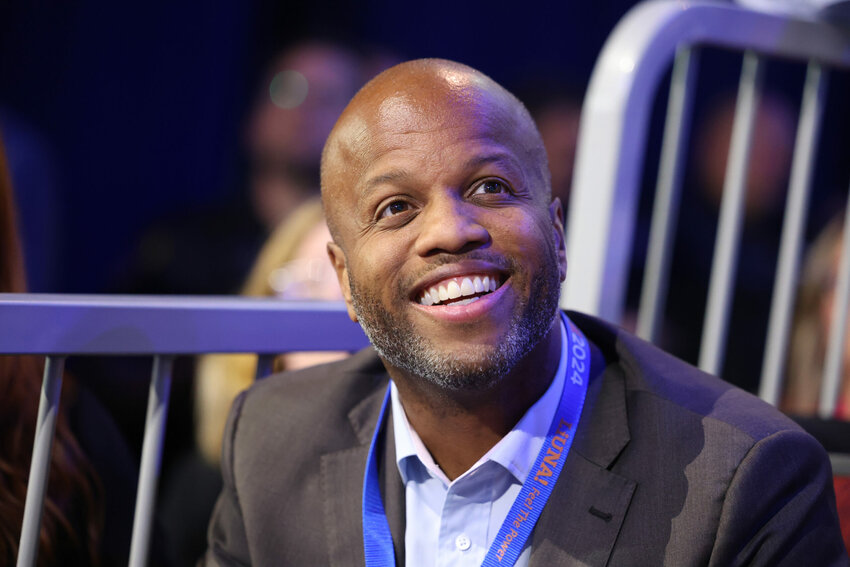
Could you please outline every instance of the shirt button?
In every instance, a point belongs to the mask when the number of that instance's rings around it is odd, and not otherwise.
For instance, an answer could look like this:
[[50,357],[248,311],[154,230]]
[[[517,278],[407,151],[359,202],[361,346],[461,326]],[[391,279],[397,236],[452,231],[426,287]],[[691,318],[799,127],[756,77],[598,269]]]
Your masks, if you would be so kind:
[[464,534],[456,536],[455,542],[456,548],[461,551],[465,551],[469,549],[471,545],[471,542],[468,536]]

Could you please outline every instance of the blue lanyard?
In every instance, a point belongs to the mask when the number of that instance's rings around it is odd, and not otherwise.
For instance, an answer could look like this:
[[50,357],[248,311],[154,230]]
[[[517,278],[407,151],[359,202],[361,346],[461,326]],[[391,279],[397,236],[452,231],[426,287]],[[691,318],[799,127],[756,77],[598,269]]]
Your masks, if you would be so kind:
[[[563,316],[567,329],[567,352],[566,377],[561,398],[543,445],[528,476],[484,559],[482,566],[513,565],[522,551],[559,477],[574,437],[586,396],[590,366],[590,354],[588,342],[582,333],[567,317]],[[380,493],[376,448],[390,396],[389,387],[383,401],[377,425],[371,443],[365,471],[363,494],[363,526],[366,567],[393,567],[395,563],[392,538]]]

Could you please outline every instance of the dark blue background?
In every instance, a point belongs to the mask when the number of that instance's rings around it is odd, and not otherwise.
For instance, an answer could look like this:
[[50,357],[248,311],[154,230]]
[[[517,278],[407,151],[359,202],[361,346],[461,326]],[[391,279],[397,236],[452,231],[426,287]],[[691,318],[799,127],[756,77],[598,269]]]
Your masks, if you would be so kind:
[[517,3],[440,1],[417,4],[378,0],[340,6],[338,2],[220,2],[208,6],[187,2],[153,3],[130,6],[101,0],[0,3],[0,111],[7,148],[13,166],[27,249],[31,288],[36,291],[97,292],[110,290],[144,230],[153,220],[214,201],[241,190],[242,175],[240,131],[265,61],[290,41],[314,34],[388,48],[403,58],[444,56],[474,65],[510,87],[542,73],[583,86],[607,34],[632,1],[550,3],[536,0]]

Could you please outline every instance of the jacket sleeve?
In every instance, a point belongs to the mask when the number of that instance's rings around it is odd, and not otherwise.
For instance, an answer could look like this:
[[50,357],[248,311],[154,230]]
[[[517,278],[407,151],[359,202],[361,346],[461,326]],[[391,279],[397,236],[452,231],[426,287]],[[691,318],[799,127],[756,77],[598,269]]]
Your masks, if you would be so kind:
[[830,464],[824,449],[815,439],[802,431],[786,430],[767,437],[754,444],[740,464],[726,493],[710,566],[787,566],[810,565],[826,566],[850,564],[841,536],[837,517]]
[[245,527],[236,484],[234,466],[234,446],[239,420],[246,395],[245,391],[234,400],[224,431],[221,461],[223,488],[214,509],[208,530],[208,547],[205,555],[199,565],[226,567],[237,566],[247,566],[251,564]]

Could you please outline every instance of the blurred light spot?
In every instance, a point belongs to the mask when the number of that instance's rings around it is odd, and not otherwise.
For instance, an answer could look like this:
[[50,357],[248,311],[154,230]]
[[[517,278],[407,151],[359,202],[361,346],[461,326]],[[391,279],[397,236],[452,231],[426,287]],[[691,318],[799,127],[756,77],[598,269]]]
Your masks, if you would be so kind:
[[272,102],[281,109],[292,109],[297,107],[304,102],[308,93],[308,82],[305,76],[300,72],[293,70],[284,70],[275,75],[270,84],[270,97]]

